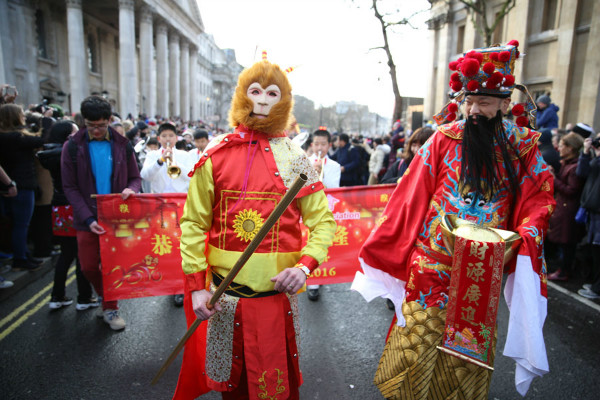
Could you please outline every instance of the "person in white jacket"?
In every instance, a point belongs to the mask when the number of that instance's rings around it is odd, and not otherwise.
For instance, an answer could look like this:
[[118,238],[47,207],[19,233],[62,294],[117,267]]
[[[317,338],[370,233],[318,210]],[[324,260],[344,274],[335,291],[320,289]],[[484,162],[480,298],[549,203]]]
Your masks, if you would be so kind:
[[383,143],[382,138],[377,138],[373,140],[373,142],[375,147],[373,151],[371,152],[368,167],[369,165],[369,176],[368,185],[374,185],[378,183],[378,176],[383,167],[385,156],[390,153],[391,149],[389,145]]
[[[177,141],[176,127],[172,124],[167,122],[160,125],[158,131],[158,140],[161,146],[158,150],[154,150],[147,153],[142,169],[140,174],[143,180],[150,183],[151,193],[187,193],[190,180],[188,175],[194,164],[188,152],[176,149],[174,146]],[[169,175],[167,171],[169,165],[180,167],[180,172],[178,176]],[[174,304],[177,306],[183,306],[183,294],[178,294],[174,296]]]
[[[308,158],[319,175],[320,179],[326,188],[336,188],[340,187],[341,165],[328,157],[328,152],[332,145],[331,140],[331,134],[324,127],[321,127],[313,133],[311,147],[313,154]],[[307,296],[309,300],[314,301],[318,300],[319,296],[319,289],[320,285],[307,285]]]

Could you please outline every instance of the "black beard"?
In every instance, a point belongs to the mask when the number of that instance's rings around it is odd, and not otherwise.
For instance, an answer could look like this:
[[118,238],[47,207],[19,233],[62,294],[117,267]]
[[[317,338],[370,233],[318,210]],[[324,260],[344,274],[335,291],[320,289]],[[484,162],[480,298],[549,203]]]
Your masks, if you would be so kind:
[[[509,141],[502,123],[502,114],[499,110],[494,118],[489,118],[479,115],[474,118],[469,116],[465,123],[463,134],[460,181],[462,185],[461,192],[470,191],[475,191],[488,200],[492,199],[502,187],[508,187],[514,195],[519,192],[519,185],[517,173],[512,162],[515,157],[519,158],[518,154]],[[500,173],[495,147],[498,143],[508,182],[508,186]],[[512,196],[512,202],[514,206],[515,196]]]

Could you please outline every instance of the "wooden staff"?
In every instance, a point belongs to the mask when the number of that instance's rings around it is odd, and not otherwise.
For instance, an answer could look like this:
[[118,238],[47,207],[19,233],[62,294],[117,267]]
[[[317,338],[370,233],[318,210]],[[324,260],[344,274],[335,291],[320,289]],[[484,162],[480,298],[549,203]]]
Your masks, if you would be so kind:
[[[219,299],[236,276],[286,209],[294,199],[297,194],[308,179],[306,175],[300,174],[293,183],[292,185],[257,233],[231,270],[223,280],[207,304],[207,309],[212,309]],[[152,381],[152,385],[156,384],[160,378],[177,356],[188,340],[202,321],[197,318],[178,343]]]

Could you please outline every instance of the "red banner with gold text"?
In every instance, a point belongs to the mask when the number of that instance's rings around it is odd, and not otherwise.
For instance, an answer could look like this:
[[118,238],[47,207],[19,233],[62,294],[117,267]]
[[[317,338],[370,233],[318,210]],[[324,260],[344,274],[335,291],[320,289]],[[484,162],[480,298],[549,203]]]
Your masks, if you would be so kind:
[[[177,294],[183,292],[183,275],[181,267],[179,222],[187,194],[140,194],[123,201],[119,195],[99,195],[97,199],[99,222],[107,231],[100,239],[100,244],[104,290],[104,297],[109,300]],[[376,185],[326,189],[327,198],[337,224],[336,234],[326,260],[308,279],[307,284],[328,284],[350,282],[359,268],[358,251],[376,223],[396,185]],[[304,243],[308,238],[308,228],[303,228]]]

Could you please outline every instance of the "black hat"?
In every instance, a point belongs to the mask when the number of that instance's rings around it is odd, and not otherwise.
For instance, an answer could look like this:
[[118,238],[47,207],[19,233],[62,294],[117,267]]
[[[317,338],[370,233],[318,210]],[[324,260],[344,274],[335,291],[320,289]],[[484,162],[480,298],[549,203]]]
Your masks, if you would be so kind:
[[578,134],[584,138],[587,138],[594,133],[593,129],[588,125],[583,123],[578,123],[573,127],[572,132],[573,132]]

